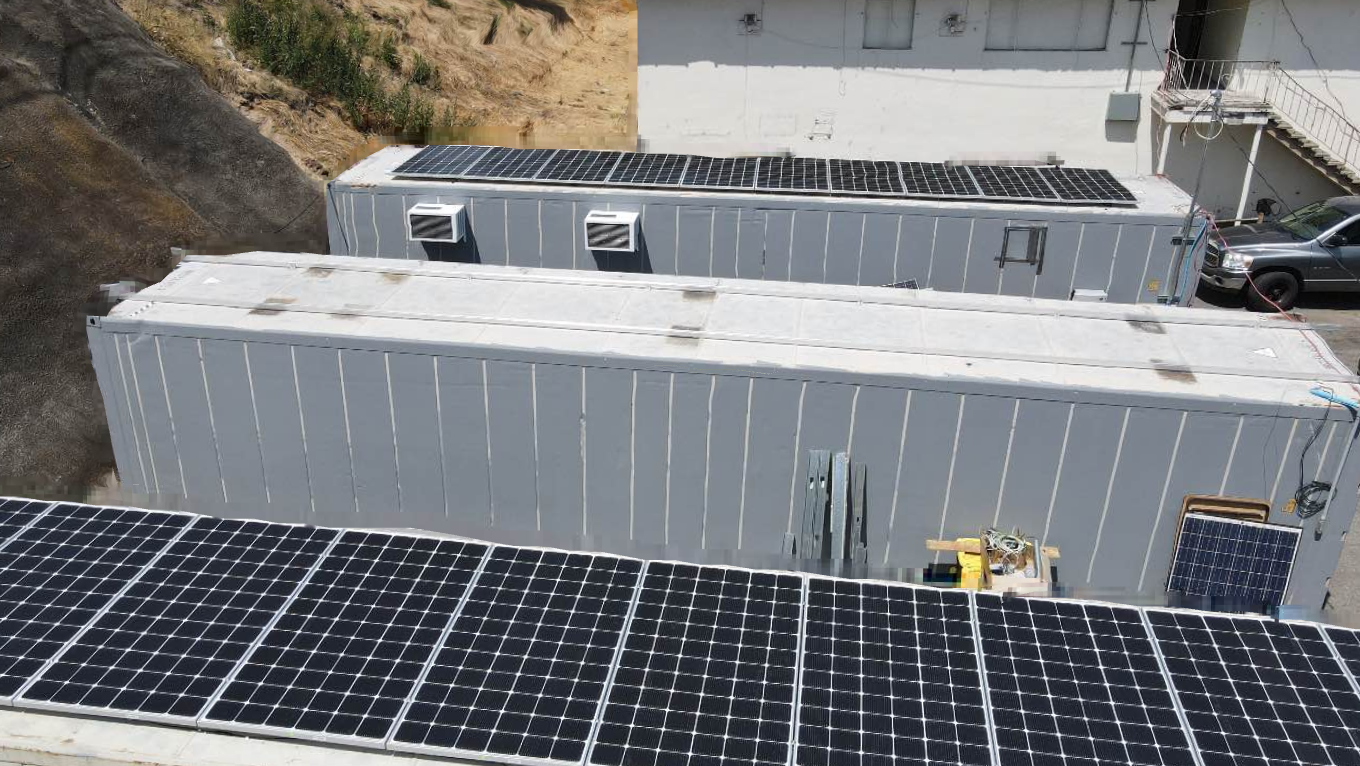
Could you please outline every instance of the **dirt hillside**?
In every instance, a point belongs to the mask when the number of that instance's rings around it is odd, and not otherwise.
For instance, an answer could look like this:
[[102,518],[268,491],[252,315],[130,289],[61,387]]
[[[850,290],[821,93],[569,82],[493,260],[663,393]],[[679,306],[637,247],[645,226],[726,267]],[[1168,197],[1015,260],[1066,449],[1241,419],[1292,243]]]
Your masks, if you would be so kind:
[[[636,6],[634,0],[313,0],[356,26],[377,45],[391,38],[395,56],[384,67],[368,56],[366,64],[380,72],[391,89],[411,81],[419,59],[437,68],[437,79],[412,88],[416,95],[430,100],[437,114],[450,119],[430,136],[431,140],[473,140],[506,144],[632,148],[635,134]],[[230,31],[230,14],[240,0],[117,0],[163,49],[200,70],[204,79],[317,178],[328,179],[391,138],[356,128],[339,102],[305,90],[286,77],[273,75],[251,51],[237,49]]]

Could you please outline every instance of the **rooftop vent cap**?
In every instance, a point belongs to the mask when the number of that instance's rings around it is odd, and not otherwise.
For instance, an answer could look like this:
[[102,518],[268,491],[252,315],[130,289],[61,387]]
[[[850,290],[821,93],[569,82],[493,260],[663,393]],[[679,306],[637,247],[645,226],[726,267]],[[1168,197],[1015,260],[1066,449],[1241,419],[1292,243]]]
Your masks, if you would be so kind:
[[407,211],[408,237],[410,241],[452,243],[462,242],[465,236],[465,214],[463,205],[421,203],[413,206]]
[[585,218],[585,238],[587,248],[591,250],[618,252],[638,252],[638,216],[637,212],[590,211]]

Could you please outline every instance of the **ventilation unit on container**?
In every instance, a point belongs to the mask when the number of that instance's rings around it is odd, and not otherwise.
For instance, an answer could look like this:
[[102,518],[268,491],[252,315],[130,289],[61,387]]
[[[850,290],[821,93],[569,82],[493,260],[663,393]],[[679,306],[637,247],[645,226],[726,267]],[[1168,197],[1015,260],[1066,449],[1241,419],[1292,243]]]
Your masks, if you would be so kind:
[[408,237],[410,241],[455,243],[464,240],[464,205],[454,205],[422,203],[414,206],[407,211]]
[[634,212],[612,212],[592,211],[585,217],[585,236],[587,249],[600,251],[637,252],[637,226],[638,214]]

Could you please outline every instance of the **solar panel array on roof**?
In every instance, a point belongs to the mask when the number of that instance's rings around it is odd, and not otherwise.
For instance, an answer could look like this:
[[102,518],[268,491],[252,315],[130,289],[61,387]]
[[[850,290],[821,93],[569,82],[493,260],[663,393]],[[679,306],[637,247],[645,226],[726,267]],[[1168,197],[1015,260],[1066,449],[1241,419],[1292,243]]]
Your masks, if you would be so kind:
[[1168,581],[1168,590],[1187,595],[1204,597],[1249,609],[1263,610],[1279,606],[1284,597],[1299,543],[1300,529],[1190,513],[1184,517]]
[[14,706],[44,708],[516,764],[623,766],[867,766],[910,762],[962,766],[1351,766],[1360,762],[1360,638],[1352,631],[1306,624],[1065,600],[1034,600],[912,586],[502,546],[416,535],[350,531],[67,504],[17,504],[0,497],[0,509],[30,514],[0,549],[0,688]]
[[396,176],[504,181],[527,181],[753,192],[965,199],[1051,204],[1128,205],[1136,202],[1133,194],[1106,171],[1060,167],[962,166],[931,163],[785,157],[714,158],[688,155],[430,145],[395,169]]

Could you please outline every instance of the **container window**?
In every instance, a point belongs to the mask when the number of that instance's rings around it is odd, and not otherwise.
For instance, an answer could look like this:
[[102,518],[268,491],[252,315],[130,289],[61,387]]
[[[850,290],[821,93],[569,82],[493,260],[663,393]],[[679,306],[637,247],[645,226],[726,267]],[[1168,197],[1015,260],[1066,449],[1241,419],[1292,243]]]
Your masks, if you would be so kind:
[[864,16],[864,34],[863,49],[909,50],[912,46],[915,9],[915,0],[866,0]]
[[1027,264],[1036,267],[1036,275],[1042,272],[1047,227],[1040,225],[1012,225],[1005,228],[1001,254],[996,259],[1001,269],[1009,263]]
[[987,24],[986,49],[1004,51],[1094,51],[1107,49],[1114,0],[990,0]]

